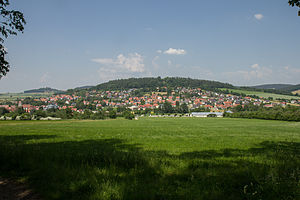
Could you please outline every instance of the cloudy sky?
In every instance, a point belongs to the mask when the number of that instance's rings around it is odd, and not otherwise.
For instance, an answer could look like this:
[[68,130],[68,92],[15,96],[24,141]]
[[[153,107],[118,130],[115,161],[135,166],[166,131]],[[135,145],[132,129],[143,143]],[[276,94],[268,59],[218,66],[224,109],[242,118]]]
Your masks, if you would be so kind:
[[214,80],[231,83],[235,85],[250,85],[270,83],[285,83],[300,84],[300,39],[300,19],[297,15],[298,10],[288,6],[288,0],[253,0],[249,1],[231,0],[202,1],[196,0],[96,0],[53,0],[49,1],[39,0],[13,0],[10,7],[24,12],[27,22],[24,34],[9,38],[5,43],[9,54],[8,58],[12,67],[8,75],[0,80],[0,92],[20,92],[24,90],[48,86],[59,89],[65,89],[88,85],[95,85],[110,80],[120,78],[158,76],[175,76]]

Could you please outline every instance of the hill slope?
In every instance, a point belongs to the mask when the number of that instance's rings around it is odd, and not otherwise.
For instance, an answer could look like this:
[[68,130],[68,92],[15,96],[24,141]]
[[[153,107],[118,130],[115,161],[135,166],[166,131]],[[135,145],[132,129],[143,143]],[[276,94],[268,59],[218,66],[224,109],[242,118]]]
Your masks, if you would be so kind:
[[144,78],[136,78],[122,79],[114,80],[104,83],[98,85],[90,89],[107,90],[119,90],[137,88],[149,88],[154,89],[158,87],[186,87],[197,88],[197,87],[205,89],[226,88],[234,88],[234,86],[230,84],[226,83],[223,83],[215,81],[203,80],[187,78],[175,77],[168,77],[164,78],[156,77],[158,78],[151,77],[148,77]]

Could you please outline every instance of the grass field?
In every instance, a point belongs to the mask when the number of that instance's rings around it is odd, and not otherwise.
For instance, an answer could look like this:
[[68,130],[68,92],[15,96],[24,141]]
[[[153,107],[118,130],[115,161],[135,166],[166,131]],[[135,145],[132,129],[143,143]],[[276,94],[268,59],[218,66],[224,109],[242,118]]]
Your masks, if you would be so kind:
[[[230,91],[239,93],[243,93],[247,95],[254,95],[264,98],[272,97],[274,100],[279,99],[300,99],[300,97],[285,95],[276,94],[272,93],[267,93],[256,91],[251,91],[235,89],[227,89]],[[228,90],[225,88],[219,88],[222,90]]]
[[29,184],[47,199],[155,199],[288,199],[300,199],[300,123],[292,122],[240,119],[158,118],[142,118],[136,121],[131,121],[122,119],[98,121],[4,121],[0,122],[0,177],[17,177]]
[[53,95],[55,93],[0,93],[0,100],[9,100],[9,101],[13,100],[22,99],[28,97],[36,98],[45,97],[49,97]]

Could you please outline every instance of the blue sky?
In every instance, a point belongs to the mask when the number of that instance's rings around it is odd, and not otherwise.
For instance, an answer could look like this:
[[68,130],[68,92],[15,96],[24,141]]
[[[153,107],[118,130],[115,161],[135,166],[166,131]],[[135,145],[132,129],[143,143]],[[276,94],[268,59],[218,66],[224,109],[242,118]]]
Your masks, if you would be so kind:
[[20,92],[27,89],[37,88],[46,86],[61,89],[66,89],[86,85],[95,85],[112,79],[134,77],[159,76],[175,76],[214,80],[231,83],[235,85],[251,85],[269,83],[285,83],[300,84],[300,77],[299,49],[300,45],[300,19],[297,15],[297,9],[288,6],[287,0],[253,0],[249,1],[231,0],[202,1],[198,0],[112,0],[108,1],[100,0],[89,0],[85,1],[73,0],[13,0],[10,7],[23,12],[27,21],[24,34],[11,37],[4,43],[8,50],[8,59],[11,64],[11,70],[8,75],[0,80],[0,92]]

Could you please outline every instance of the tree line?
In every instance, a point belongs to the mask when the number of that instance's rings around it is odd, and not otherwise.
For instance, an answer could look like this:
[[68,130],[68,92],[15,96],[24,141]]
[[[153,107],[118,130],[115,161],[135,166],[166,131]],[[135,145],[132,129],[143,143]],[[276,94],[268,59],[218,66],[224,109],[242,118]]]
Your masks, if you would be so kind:
[[293,121],[300,121],[300,107],[295,106],[291,106],[289,105],[285,107],[280,106],[276,106],[271,108],[267,108],[262,106],[258,106],[251,104],[248,105],[243,106],[245,107],[239,106],[235,107],[232,111],[234,112],[232,113],[226,113],[225,111],[224,115],[225,117],[236,118],[260,119],[271,120]]
[[50,117],[51,118],[58,119],[56,118],[63,119],[87,119],[98,120],[111,119],[115,119],[118,117],[123,117],[130,120],[134,119],[134,114],[128,109],[118,110],[110,108],[109,108],[105,110],[99,110],[93,111],[88,109],[84,110],[85,111],[81,113],[79,112],[73,112],[70,108],[64,109],[60,109],[62,110],[52,108],[47,110],[35,110],[30,112],[26,112],[24,109],[20,108],[13,112],[10,112],[4,108],[0,108],[0,115],[1,119],[20,120],[41,120],[41,119]]

